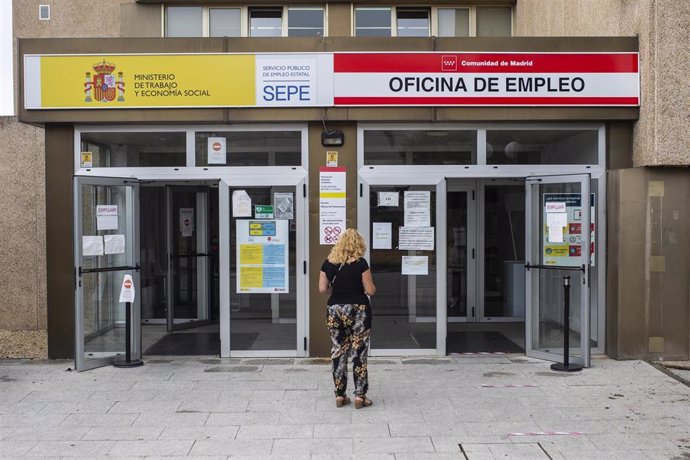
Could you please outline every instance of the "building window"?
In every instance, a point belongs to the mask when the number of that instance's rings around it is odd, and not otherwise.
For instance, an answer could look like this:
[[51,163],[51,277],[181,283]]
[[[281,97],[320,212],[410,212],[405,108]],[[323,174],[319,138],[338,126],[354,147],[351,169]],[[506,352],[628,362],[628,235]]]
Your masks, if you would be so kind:
[[438,37],[466,37],[470,36],[470,8],[438,8]]
[[284,7],[280,6],[270,7],[207,7],[203,6],[195,7],[187,6],[183,7],[169,6],[165,9],[165,37],[281,37],[288,36],[292,37],[325,36],[325,7]]
[[512,36],[512,7],[481,7],[469,6],[456,8],[440,7],[427,8],[413,7],[354,7],[354,36],[373,36],[388,37],[392,36],[409,37],[427,37],[431,35],[442,37],[495,36]]
[[82,132],[81,137],[81,152],[92,152],[91,168],[107,167],[151,167],[174,166],[185,166],[186,160],[186,132]]
[[486,131],[486,152],[487,164],[499,164],[503,165],[516,164],[596,164],[599,159],[598,129],[532,129],[516,129],[494,130]]
[[482,37],[487,36],[512,36],[512,10],[508,7],[476,7],[476,36]]
[[209,36],[214,37],[241,37],[241,8],[209,8]]
[[288,7],[288,37],[324,36],[324,10],[320,7]]
[[[302,131],[272,131],[230,131],[196,132],[195,136],[196,148],[196,166],[297,166],[301,164],[302,144]],[[224,163],[216,163],[209,165],[208,145],[209,138],[222,137],[226,139],[226,155]]]
[[203,7],[188,7],[166,7],[165,35],[168,37],[199,37],[203,36]]
[[50,20],[50,5],[49,5],[41,4],[43,5],[39,5],[39,20]]
[[355,36],[373,36],[386,37],[391,36],[391,8],[387,7],[365,7],[359,8],[355,8]]
[[364,130],[364,165],[458,165],[476,164],[477,160],[476,150],[477,140],[477,130],[457,130],[434,129],[430,130]]
[[282,37],[282,8],[250,8],[249,13],[249,22],[250,28],[249,35],[252,37]]
[[430,30],[430,19],[429,10],[424,8],[396,8],[397,32],[397,36],[418,37],[428,37]]

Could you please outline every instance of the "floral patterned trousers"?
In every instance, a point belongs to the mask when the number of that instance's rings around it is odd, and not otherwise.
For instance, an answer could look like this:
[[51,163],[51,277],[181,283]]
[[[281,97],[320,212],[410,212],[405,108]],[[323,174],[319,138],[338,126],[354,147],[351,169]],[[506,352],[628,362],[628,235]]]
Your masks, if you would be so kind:
[[336,397],[345,395],[347,387],[347,376],[348,358],[352,353],[353,377],[355,389],[354,393],[356,397],[363,397],[368,391],[367,357],[369,348],[371,331],[371,309],[370,305],[344,304],[328,305],[327,322],[332,342],[331,354]]

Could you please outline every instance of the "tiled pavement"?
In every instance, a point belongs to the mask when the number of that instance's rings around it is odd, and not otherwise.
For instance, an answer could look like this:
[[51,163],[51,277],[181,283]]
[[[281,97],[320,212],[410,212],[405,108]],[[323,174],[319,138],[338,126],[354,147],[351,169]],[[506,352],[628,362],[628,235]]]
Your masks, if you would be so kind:
[[334,406],[328,362],[323,360],[233,359],[150,359],[144,367],[132,369],[103,368],[81,373],[67,371],[72,362],[30,363],[0,360],[0,456],[119,458],[188,456],[211,458],[425,459],[429,458],[490,459],[605,459],[690,458],[690,388],[641,361],[593,360],[593,367],[575,375],[550,371],[548,363],[516,355],[435,358],[370,359],[370,396],[376,404],[358,411],[351,405],[339,409]]

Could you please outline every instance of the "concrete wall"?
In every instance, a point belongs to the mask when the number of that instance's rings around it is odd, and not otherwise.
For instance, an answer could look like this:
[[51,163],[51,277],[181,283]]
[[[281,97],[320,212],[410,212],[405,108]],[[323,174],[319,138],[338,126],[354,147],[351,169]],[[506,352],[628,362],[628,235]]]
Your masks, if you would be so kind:
[[43,129],[20,123],[13,117],[0,117],[0,181],[4,190],[0,197],[0,212],[3,224],[0,234],[0,252],[2,259],[0,266],[0,329],[17,330],[34,330],[46,328],[45,241],[45,162]]
[[690,86],[687,82],[687,75],[690,70],[690,48],[688,44],[688,31],[690,27],[690,2],[686,0],[518,0],[515,9],[515,36],[638,36],[640,45],[641,99],[640,120],[635,124],[634,133],[633,159],[635,166],[658,165],[690,165]]

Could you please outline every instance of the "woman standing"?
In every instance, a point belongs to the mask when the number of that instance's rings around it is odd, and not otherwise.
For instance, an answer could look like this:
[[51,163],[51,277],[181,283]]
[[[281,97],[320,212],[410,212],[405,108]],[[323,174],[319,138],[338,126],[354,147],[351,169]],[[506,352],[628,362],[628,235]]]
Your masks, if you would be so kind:
[[348,358],[352,351],[355,409],[372,405],[372,401],[366,397],[368,386],[367,361],[371,330],[371,310],[369,299],[376,291],[369,265],[363,257],[366,247],[363,238],[356,229],[347,229],[333,247],[320,272],[319,289],[321,293],[331,292],[328,302],[327,322],[332,342],[331,356],[333,363],[333,377],[335,386],[336,406],[339,407],[350,402],[346,394]]

